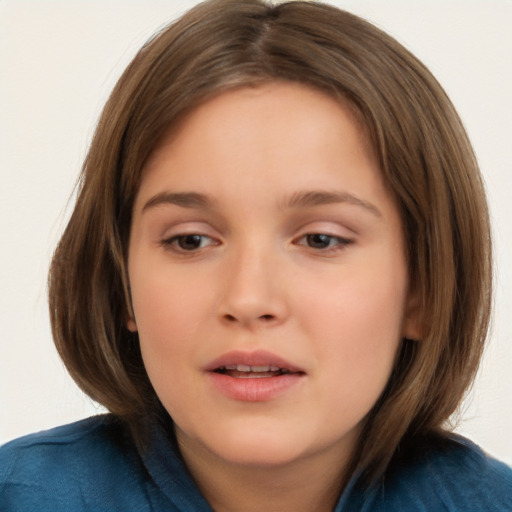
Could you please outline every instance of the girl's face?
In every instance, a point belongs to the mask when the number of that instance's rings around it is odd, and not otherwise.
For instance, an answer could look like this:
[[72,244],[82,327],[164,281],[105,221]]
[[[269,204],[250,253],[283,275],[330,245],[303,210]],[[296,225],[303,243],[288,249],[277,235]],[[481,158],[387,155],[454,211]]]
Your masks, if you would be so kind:
[[321,92],[296,84],[275,83],[225,92],[196,108],[155,151],[146,166],[134,208],[129,249],[129,272],[134,314],[127,327],[138,331],[145,367],[158,396],[176,424],[177,438],[185,455],[206,454],[224,463],[263,466],[283,465],[313,457],[343,461],[350,455],[363,420],[387,384],[401,337],[416,337],[412,300],[408,296],[408,277],[400,216],[361,127],[349,110]]

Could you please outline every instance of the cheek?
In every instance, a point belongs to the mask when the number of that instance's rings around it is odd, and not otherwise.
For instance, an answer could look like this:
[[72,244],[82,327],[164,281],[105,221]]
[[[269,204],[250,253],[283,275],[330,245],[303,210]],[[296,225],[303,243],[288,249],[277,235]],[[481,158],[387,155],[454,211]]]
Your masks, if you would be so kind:
[[[185,383],[183,376],[184,369],[193,364],[198,341],[205,337],[200,335],[200,327],[204,324],[206,295],[199,292],[188,284],[181,282],[179,278],[173,279],[163,279],[161,273],[157,276],[146,273],[143,280],[132,279],[132,299],[143,360],[150,379],[158,394],[166,389],[175,390],[178,394]],[[165,401],[165,396],[160,398]]]
[[393,270],[391,266],[386,268],[376,265],[371,271],[367,265],[359,272],[357,268],[351,267],[351,272],[346,275],[331,276],[330,280],[321,287],[309,287],[308,301],[304,301],[307,305],[301,316],[304,327],[316,341],[316,356],[329,366],[333,382],[349,384],[354,387],[372,385],[383,387],[388,379],[401,338],[407,280],[404,272]]
[[176,294],[169,293],[168,290],[156,287],[147,287],[134,294],[133,300],[133,304],[139,336],[143,345],[150,345],[161,350],[172,349],[172,344],[169,343],[169,335],[177,329],[180,330],[188,323],[187,319],[189,312],[184,301],[177,300]]
[[400,342],[401,302],[391,293],[364,285],[360,281],[351,283],[347,279],[344,286],[340,286],[339,293],[330,294],[331,301],[326,300],[327,296],[311,301],[309,310],[311,314],[308,329],[315,340],[316,348],[315,352],[319,389],[316,396],[320,397],[319,404],[325,412],[324,422],[328,423],[335,436],[340,431],[347,430],[360,423],[372,409],[388,382]]
[[367,332],[369,338],[385,338],[399,335],[403,318],[406,289],[406,279],[402,273],[390,271],[385,272],[378,268],[370,268],[366,266],[360,270],[352,267],[346,272],[333,272],[329,275],[323,276],[322,280],[306,287],[308,300],[301,300],[302,304],[306,306],[307,318],[318,319],[318,324],[326,329],[332,329],[341,334],[359,333]]
[[190,335],[197,329],[199,320],[204,314],[204,303],[208,301],[208,290],[203,285],[204,281],[194,279],[185,272],[176,272],[157,261],[153,262],[149,261],[143,268],[142,272],[132,272],[130,276],[133,307],[140,338],[145,338],[148,344],[163,345],[159,348],[172,350],[176,343],[169,343],[174,339]]

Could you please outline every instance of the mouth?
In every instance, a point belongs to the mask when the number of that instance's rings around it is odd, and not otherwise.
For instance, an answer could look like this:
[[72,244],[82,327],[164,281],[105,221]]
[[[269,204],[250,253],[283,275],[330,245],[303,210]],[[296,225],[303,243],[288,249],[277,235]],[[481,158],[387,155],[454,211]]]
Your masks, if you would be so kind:
[[273,365],[257,365],[235,364],[229,365],[221,366],[212,371],[216,373],[234,378],[242,379],[261,378],[272,378],[299,372],[292,372],[287,368],[283,368]]
[[225,376],[242,379],[255,378],[271,378],[284,376],[292,374],[300,374],[302,375],[306,373],[303,369],[276,355],[267,351],[259,350],[253,352],[239,351],[240,350],[227,353],[214,360],[206,367],[206,371]]
[[285,395],[298,387],[307,375],[305,370],[287,361],[281,357],[266,351],[260,350],[250,352],[237,350],[222,355],[210,363],[205,369],[213,388],[227,398],[241,402],[264,402],[273,400]]

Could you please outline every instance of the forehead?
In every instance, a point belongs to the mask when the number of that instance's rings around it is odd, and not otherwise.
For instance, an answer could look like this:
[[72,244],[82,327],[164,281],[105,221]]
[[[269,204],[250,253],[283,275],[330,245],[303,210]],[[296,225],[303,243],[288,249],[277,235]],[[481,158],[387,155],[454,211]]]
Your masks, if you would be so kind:
[[[170,128],[150,156],[144,167],[144,175],[149,174],[154,169],[163,165],[170,166],[171,161],[185,158],[190,163],[194,162],[200,167],[205,155],[210,160],[215,159],[221,161],[223,166],[238,165],[240,172],[249,165],[268,168],[268,157],[275,158],[277,153],[291,164],[307,163],[311,159],[318,159],[322,152],[328,153],[330,143],[346,153],[353,153],[356,149],[374,161],[374,152],[361,117],[348,102],[331,96],[317,89],[292,82],[271,82],[255,86],[246,86],[221,92],[192,109]],[[314,162],[310,162],[312,176],[316,166]],[[184,174],[178,166],[174,174]],[[240,151],[245,148],[251,151]]]
[[272,82],[259,86],[243,87],[223,92],[205,101],[193,109],[172,128],[152,153],[143,170],[141,182],[133,206],[133,214],[138,215],[144,212],[149,204],[154,206],[186,201],[196,207],[202,202],[233,218],[255,218],[259,212],[266,212],[268,218],[282,211],[285,204],[306,207],[324,203],[366,206],[379,217],[401,223],[393,195],[384,179],[364,126],[353,108],[325,93],[311,87],[289,82]]
[[400,225],[400,221],[393,195],[389,192],[361,122],[351,109],[325,93],[302,85],[278,82],[226,91],[204,102],[188,113],[157,147],[146,164],[134,208],[136,217],[164,206],[210,213],[222,221],[236,224],[256,222],[261,225],[278,222],[283,211],[290,212],[336,204],[355,215],[368,214],[375,220],[391,221],[390,226]]

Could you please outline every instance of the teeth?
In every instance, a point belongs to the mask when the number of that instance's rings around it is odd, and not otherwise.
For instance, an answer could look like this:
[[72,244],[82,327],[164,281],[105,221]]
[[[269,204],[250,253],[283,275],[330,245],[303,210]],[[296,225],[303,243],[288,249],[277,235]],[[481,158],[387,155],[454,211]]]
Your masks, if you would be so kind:
[[270,370],[270,366],[266,365],[268,366],[251,366],[251,371],[254,372],[269,372]]
[[[276,366],[272,365],[253,366],[242,364],[238,364],[236,365],[227,365],[220,368],[221,370],[245,372],[247,373],[252,372],[260,372],[264,373],[269,372],[275,372],[280,370],[280,368]],[[282,370],[283,372],[287,372],[286,370]]]

